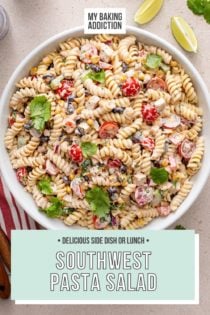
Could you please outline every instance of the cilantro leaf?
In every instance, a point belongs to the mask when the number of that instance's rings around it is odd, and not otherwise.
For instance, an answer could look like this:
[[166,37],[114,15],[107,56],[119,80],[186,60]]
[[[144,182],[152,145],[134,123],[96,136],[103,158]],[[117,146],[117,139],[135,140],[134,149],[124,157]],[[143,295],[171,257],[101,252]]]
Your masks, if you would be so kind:
[[44,129],[45,123],[46,122],[50,119],[51,115],[51,104],[47,99],[45,96],[37,96],[30,102],[29,106],[30,110],[30,117],[33,123],[33,127],[38,130],[41,131]]
[[204,9],[204,10],[203,14],[205,19],[208,24],[210,24],[210,3],[207,3]]
[[205,2],[207,1],[201,0],[187,0],[187,5],[190,10],[195,14],[198,15],[202,15],[204,12]]
[[46,214],[50,217],[53,218],[58,217],[62,214],[63,208],[63,203],[56,197],[51,197],[50,202],[52,203],[49,207],[45,209]]
[[80,146],[81,146],[82,152],[85,157],[89,157],[93,155],[97,152],[97,145],[93,143],[89,142],[82,142]]
[[105,74],[104,70],[99,71],[101,72],[96,72],[92,70],[90,70],[84,77],[83,79],[85,80],[89,78],[89,79],[93,79],[92,80],[100,83],[104,83],[105,81]]
[[87,192],[85,197],[87,201],[90,205],[92,212],[97,216],[101,218],[104,217],[109,213],[111,205],[108,193],[104,190],[98,187],[94,187],[96,188],[93,188],[88,191]]
[[162,61],[162,57],[158,55],[154,54],[149,54],[147,57],[146,62],[146,66],[152,69],[156,69],[157,68],[161,65]]
[[186,228],[181,225],[176,225],[175,230],[186,230]]
[[168,181],[168,172],[163,168],[159,168],[153,167],[151,170],[150,175],[153,181],[157,184],[162,184]]
[[50,179],[47,177],[44,178],[40,180],[39,180],[37,185],[39,189],[43,194],[48,195],[52,194],[53,191],[51,185]]
[[89,166],[92,166],[92,162],[91,159],[88,159],[84,160],[81,164],[82,170],[82,174],[83,174],[87,171]]

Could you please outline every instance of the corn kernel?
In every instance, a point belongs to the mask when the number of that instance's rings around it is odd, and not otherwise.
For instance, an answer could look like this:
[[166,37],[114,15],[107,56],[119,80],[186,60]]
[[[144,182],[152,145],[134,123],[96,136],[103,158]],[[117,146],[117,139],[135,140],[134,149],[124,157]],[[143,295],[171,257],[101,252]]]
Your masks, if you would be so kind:
[[98,55],[95,55],[91,57],[91,61],[93,64],[97,64],[99,62],[100,58]]
[[68,186],[66,186],[66,192],[69,193],[71,192],[71,188]]
[[75,176],[74,173],[72,173],[69,175],[69,179],[72,180],[73,180]]
[[161,165],[164,167],[168,166],[168,162],[165,158],[163,161],[162,159]]
[[138,73],[136,72],[134,72],[133,76],[134,78],[138,78]]
[[127,76],[125,75],[121,75],[120,80],[121,82],[126,80],[127,78]]
[[37,67],[32,67],[30,71],[31,76],[32,75],[36,75],[37,73]]
[[82,105],[80,108],[79,106],[76,110],[76,113],[79,114],[81,113],[84,108]]
[[92,119],[88,119],[87,122],[87,123],[89,126],[93,126],[94,122]]
[[140,73],[139,75],[139,79],[142,81],[144,81],[145,76],[144,73]]

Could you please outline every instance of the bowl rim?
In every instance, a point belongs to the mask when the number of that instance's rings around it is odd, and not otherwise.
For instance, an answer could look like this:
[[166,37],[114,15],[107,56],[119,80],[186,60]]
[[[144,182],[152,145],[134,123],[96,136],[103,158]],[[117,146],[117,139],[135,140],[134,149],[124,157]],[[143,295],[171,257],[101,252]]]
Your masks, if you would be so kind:
[[[35,56],[43,51],[48,45],[52,44],[62,38],[70,36],[74,36],[74,33],[83,32],[84,36],[91,36],[84,34],[84,26],[78,26],[73,28],[65,30],[54,35],[44,41],[27,54],[19,64],[14,71],[10,77],[3,91],[0,102],[0,118],[4,110],[3,105],[6,106],[5,101],[10,93],[12,88],[14,88],[13,82],[18,76],[18,75],[23,69]],[[174,55],[180,59],[184,66],[190,69],[193,75],[197,78],[197,82],[199,82],[199,86],[204,96],[207,106],[209,113],[210,111],[210,104],[209,93],[206,85],[203,79],[198,71],[187,57],[173,45],[164,39],[157,35],[153,33],[143,29],[138,28],[134,26],[126,26],[126,34],[120,34],[121,36],[125,36],[132,33],[136,33],[140,36],[143,36],[149,39],[149,40],[158,42],[160,46],[167,47]],[[208,177],[210,173],[210,162],[208,165],[206,162],[205,168],[205,172],[199,182],[199,185],[194,193],[190,199],[185,199],[185,206],[181,211],[177,210],[171,218],[165,217],[159,222],[157,226],[150,228],[149,227],[146,229],[156,230],[160,230],[168,228],[187,212],[190,207],[195,201],[199,195],[207,181]],[[49,221],[49,220],[43,223],[39,217],[34,212],[27,208],[26,202],[18,194],[15,189],[15,185],[11,183],[7,175],[7,171],[4,165],[4,159],[2,154],[0,154],[0,169],[4,180],[11,193],[12,193],[17,201],[23,209],[28,214],[37,222],[45,228],[50,229],[58,229],[54,223],[53,220]],[[94,34],[90,35],[93,36]]]

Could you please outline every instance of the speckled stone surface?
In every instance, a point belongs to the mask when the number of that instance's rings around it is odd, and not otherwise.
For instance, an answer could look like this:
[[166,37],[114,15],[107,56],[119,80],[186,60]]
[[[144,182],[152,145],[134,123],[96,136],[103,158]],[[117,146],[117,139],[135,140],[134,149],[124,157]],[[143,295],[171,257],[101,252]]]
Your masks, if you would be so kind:
[[[139,5],[143,1],[137,0],[79,0],[75,1],[69,0],[2,0],[0,4],[5,7],[10,17],[11,25],[9,33],[4,40],[0,41],[0,93],[2,91],[11,74],[20,61],[36,46],[51,36],[66,29],[77,26],[82,25],[83,21],[83,9],[86,7],[125,7],[127,10],[127,24],[134,26],[133,17]],[[200,305],[183,305],[163,306],[159,305],[117,306],[73,306],[67,305],[53,306],[20,306],[16,305],[11,301],[4,301],[0,300],[0,314],[15,315],[31,315],[40,314],[48,315],[53,314],[71,315],[75,314],[84,315],[109,315],[128,314],[133,315],[137,314],[186,315],[210,315],[210,255],[209,250],[210,246],[210,179],[197,200],[188,212],[178,222],[190,229],[195,229],[200,235]],[[174,15],[183,16],[190,24],[194,29],[199,42],[199,52],[196,54],[191,54],[185,53],[202,75],[210,91],[210,25],[206,24],[202,17],[193,15],[187,8],[185,0],[165,0],[165,4],[158,16],[147,25],[143,26],[144,29],[151,31],[164,38],[180,49],[170,32],[170,17]]]

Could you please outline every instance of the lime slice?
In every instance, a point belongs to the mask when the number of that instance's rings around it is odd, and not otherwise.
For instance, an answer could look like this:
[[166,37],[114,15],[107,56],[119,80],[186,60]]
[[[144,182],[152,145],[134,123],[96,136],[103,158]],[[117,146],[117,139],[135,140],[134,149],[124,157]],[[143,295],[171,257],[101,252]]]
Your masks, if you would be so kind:
[[147,23],[153,19],[157,14],[161,8],[163,4],[164,0],[145,0],[139,8],[134,17],[134,20],[136,23],[143,24]]
[[174,36],[177,41],[186,51],[191,52],[197,52],[198,45],[196,37],[192,29],[186,21],[181,17],[172,17],[171,20],[171,29]]

